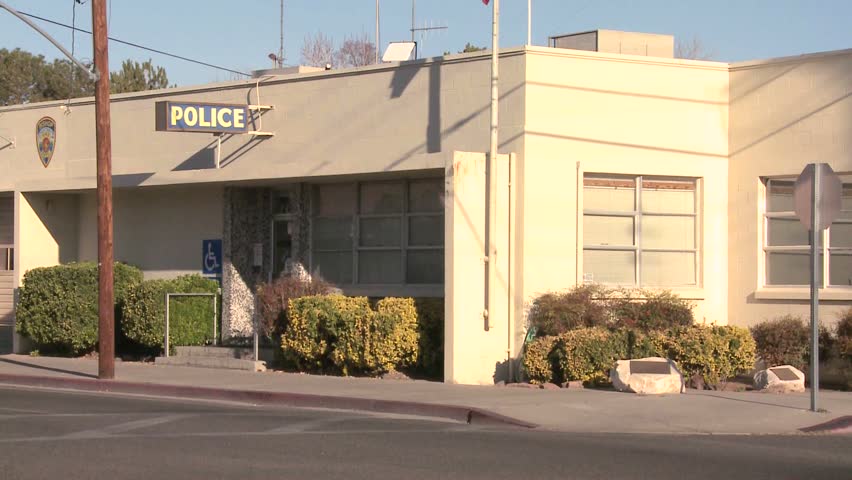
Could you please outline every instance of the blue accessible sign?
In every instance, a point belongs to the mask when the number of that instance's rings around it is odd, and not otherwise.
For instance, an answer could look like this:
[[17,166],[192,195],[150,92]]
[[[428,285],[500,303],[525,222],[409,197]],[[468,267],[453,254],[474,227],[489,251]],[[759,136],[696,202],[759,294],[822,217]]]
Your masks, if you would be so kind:
[[222,239],[213,239],[211,240],[203,240],[202,265],[202,271],[204,275],[222,275]]

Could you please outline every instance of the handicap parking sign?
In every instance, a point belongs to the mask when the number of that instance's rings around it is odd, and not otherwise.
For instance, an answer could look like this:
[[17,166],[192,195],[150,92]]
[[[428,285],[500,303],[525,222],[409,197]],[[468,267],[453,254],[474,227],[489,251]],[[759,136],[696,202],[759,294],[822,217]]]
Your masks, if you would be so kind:
[[213,239],[211,240],[203,240],[203,247],[202,270],[204,275],[222,275],[222,239]]

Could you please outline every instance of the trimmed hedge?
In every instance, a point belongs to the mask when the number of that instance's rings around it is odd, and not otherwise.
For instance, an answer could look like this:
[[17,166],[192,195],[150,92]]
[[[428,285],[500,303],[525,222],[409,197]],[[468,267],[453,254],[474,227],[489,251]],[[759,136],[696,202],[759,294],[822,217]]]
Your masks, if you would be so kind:
[[[16,312],[18,333],[27,336],[41,349],[63,354],[77,355],[93,350],[98,340],[98,265],[92,261],[31,269],[25,273]],[[114,292],[116,309],[119,313],[129,290],[142,281],[142,273],[138,268],[117,262],[114,266]],[[116,323],[121,321],[120,315],[116,315]]]
[[533,301],[529,312],[528,319],[531,326],[535,327],[538,336],[551,336],[563,334],[570,330],[587,327],[605,326],[609,323],[610,315],[606,299],[612,292],[604,287],[597,285],[580,285],[565,292],[552,292],[541,295]]
[[366,297],[348,297],[337,295],[321,295],[291,299],[289,305],[289,325],[280,340],[284,359],[300,370],[340,373],[344,375],[357,374],[377,374],[391,370],[409,367],[416,362],[419,348],[416,311],[413,299],[389,298],[379,301],[374,311]]
[[638,291],[621,290],[612,301],[612,312],[615,322],[615,326],[621,328],[638,329],[645,332],[690,326],[695,322],[693,312],[694,304],[688,300],[679,297],[669,291],[662,291],[658,292],[642,290]]
[[657,356],[669,358],[676,362],[687,380],[698,374],[706,385],[715,386],[733,376],[750,371],[754,364],[755,344],[747,329],[728,326],[722,327],[697,325],[664,331],[645,332],[625,329],[609,330],[597,327],[576,329],[555,337],[540,337],[528,344],[523,357],[523,365],[531,383],[560,382],[577,380],[594,384],[608,383],[610,370],[617,360]]
[[800,317],[790,315],[786,315],[772,320],[762,322],[751,327],[751,332],[756,342],[758,355],[768,367],[780,365],[791,365],[803,371],[807,370],[807,359],[810,334],[808,327]]
[[[165,332],[165,293],[218,293],[218,282],[195,275],[183,275],[174,279],[161,279],[144,281],[131,289],[123,306],[122,331],[127,338],[145,347],[152,349],[162,349]],[[213,340],[212,324],[214,312],[211,297],[177,297],[170,300],[170,345],[179,346],[205,345]]]
[[413,369],[415,373],[431,379],[443,379],[444,369],[444,342],[445,306],[443,298],[433,298],[421,297],[414,300],[416,309],[419,352]]
[[257,291],[258,306],[262,333],[269,339],[279,338],[282,333],[286,330],[288,322],[287,311],[290,299],[306,296],[330,294],[334,286],[315,276],[310,279],[303,279],[293,276],[279,278],[270,283],[263,283],[258,286]]
[[847,311],[842,314],[836,326],[837,345],[839,356],[842,358],[852,361],[852,306]]

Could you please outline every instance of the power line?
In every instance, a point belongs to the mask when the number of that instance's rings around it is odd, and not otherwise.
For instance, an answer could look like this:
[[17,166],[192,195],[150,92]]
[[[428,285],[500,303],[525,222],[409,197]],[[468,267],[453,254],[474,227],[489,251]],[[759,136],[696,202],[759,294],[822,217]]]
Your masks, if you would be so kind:
[[[252,76],[246,73],[208,63],[159,50],[134,43],[125,41],[112,37],[108,37],[109,40],[115,42],[155,53],[171,57],[193,63],[245,76],[250,77]],[[21,11],[18,11],[20,14],[55,25],[85,33],[91,35],[93,32],[76,27],[76,28],[68,25]]]

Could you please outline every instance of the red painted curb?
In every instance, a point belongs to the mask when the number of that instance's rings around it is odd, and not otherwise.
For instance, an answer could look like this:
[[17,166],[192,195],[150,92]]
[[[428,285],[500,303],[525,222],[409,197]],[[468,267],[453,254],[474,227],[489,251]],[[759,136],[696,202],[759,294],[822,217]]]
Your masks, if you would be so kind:
[[822,433],[835,434],[852,433],[852,416],[842,416],[823,423],[799,429],[802,433]]
[[250,390],[240,390],[205,387],[175,385],[80,378],[66,378],[5,374],[0,374],[0,383],[27,386],[59,388],[100,392],[155,395],[183,398],[196,398],[242,402],[248,402],[258,404],[310,408],[323,408],[412,415],[448,419],[464,423],[480,425],[498,425],[527,428],[536,428],[538,425],[485,410],[471,407],[392,400],[373,399],[367,398]]

